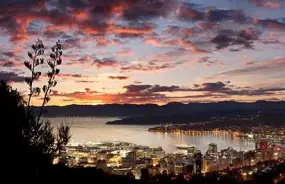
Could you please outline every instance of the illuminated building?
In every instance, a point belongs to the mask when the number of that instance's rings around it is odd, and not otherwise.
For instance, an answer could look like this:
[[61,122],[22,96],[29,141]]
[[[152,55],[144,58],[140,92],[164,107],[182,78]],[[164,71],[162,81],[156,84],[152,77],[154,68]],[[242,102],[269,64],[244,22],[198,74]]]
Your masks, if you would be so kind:
[[194,156],[194,155],[196,151],[196,147],[193,145],[187,149],[187,151],[188,155],[193,156]]
[[184,165],[181,163],[177,164],[175,164],[174,167],[174,173],[177,174],[182,173],[184,168]]
[[272,145],[271,149],[270,150],[271,154],[269,155],[271,155],[271,159],[275,159],[276,160],[280,158],[282,153],[281,150],[281,146],[277,145]]
[[198,151],[194,154],[193,159],[194,157],[194,170],[193,170],[195,174],[200,174],[202,173],[202,169],[203,159],[201,152],[197,150]]
[[215,169],[213,168],[215,167],[213,167],[216,162],[214,161],[217,160],[212,157],[213,156],[205,155],[203,159],[203,166],[202,168],[203,172],[209,172]]
[[165,156],[165,152],[162,147],[157,147],[159,148],[153,148],[153,154],[159,158],[163,158]]
[[119,175],[125,175],[130,172],[131,172],[132,169],[130,167],[128,168],[120,167],[116,167],[112,169],[112,174]]
[[152,158],[152,165],[155,166],[158,164],[159,158]]
[[213,157],[217,157],[218,152],[217,145],[218,144],[211,143],[211,145],[210,143],[207,151],[207,154]]
[[158,163],[160,166],[160,172],[164,171],[162,170],[167,170],[167,163],[165,159],[160,159],[158,162]]
[[268,140],[258,140],[258,142],[257,140],[255,144],[256,150],[265,151],[269,148],[269,144]]
[[181,145],[176,145],[177,150],[178,148],[178,153],[185,154],[185,155],[189,154],[189,155],[193,156],[196,150],[196,149],[195,145],[187,145],[179,144]]
[[135,168],[136,162],[136,152],[134,151],[130,151],[132,152],[128,152],[126,155],[126,157],[122,158],[122,163],[123,167],[130,167]]
[[167,164],[167,169],[168,173],[174,173],[174,163],[171,161],[170,160]]

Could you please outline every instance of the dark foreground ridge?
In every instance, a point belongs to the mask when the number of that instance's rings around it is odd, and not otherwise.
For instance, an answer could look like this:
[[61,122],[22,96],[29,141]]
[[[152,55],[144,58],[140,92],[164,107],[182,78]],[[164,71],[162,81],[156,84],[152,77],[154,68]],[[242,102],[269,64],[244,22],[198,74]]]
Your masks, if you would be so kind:
[[[106,173],[99,169],[93,168],[70,168],[63,166],[54,166],[46,172],[41,173],[33,180],[28,183],[97,183],[108,183],[113,184],[117,183],[128,184],[195,184],[271,184],[275,183],[280,184],[284,184],[285,180],[285,164],[275,161],[267,161],[253,167],[257,168],[256,174],[255,173],[245,178],[242,174],[240,169],[227,169],[219,171],[210,172],[205,174],[193,174],[187,175],[190,177],[185,177],[186,175],[182,174],[177,175],[172,173],[160,173],[156,175],[152,175],[147,172],[144,172],[148,170],[143,168],[141,172],[142,174],[139,180],[134,179],[134,175],[132,173],[128,173],[124,176],[125,175],[114,175]],[[265,168],[269,168],[265,172]],[[247,170],[244,167],[243,170]]]

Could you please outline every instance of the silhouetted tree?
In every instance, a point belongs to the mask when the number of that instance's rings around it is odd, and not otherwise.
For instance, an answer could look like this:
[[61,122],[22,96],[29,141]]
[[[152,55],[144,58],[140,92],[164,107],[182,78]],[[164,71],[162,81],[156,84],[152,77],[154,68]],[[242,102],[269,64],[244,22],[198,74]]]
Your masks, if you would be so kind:
[[[24,64],[29,70],[31,74],[31,77],[26,77],[25,80],[29,87],[29,90],[27,106],[27,115],[30,121],[28,126],[23,131],[23,135],[25,140],[27,140],[28,144],[39,149],[40,152],[52,159],[52,158],[56,156],[70,140],[70,127],[62,125],[59,127],[57,127],[57,134],[54,135],[53,128],[49,122],[41,120],[42,112],[44,107],[50,100],[51,89],[57,85],[57,81],[55,79],[56,75],[59,75],[60,69],[56,67],[62,64],[62,46],[59,40],[51,49],[50,58],[45,61],[44,56],[44,45],[42,41],[38,39],[31,47],[33,51],[27,53],[31,61],[25,61]],[[35,87],[35,82],[38,81],[42,73],[35,70],[40,65],[46,64],[51,68],[47,73],[48,79],[47,84],[42,87],[42,91],[40,87]],[[44,93],[42,103],[38,115],[34,117],[34,113],[31,108],[31,101],[32,97],[41,93],[41,91]]]
[[36,72],[36,67],[45,63],[43,58],[44,50],[44,46],[41,40],[37,40],[35,44],[32,45],[33,52],[28,52],[28,55],[31,61],[25,61],[24,63],[31,73],[31,77],[26,77],[25,80],[29,87],[28,101],[26,103],[21,94],[17,91],[12,89],[6,82],[2,81],[0,83],[0,102],[1,122],[5,131],[1,140],[5,142],[3,146],[7,152],[6,157],[10,157],[4,161],[5,172],[7,172],[7,176],[12,173],[17,173],[14,177],[18,175],[23,179],[34,178],[38,173],[52,165],[53,158],[57,156],[70,140],[70,127],[62,125],[58,127],[54,131],[54,127],[47,121],[41,119],[43,109],[46,103],[50,100],[51,88],[55,87],[57,83],[55,76],[59,73],[59,69],[55,67],[63,63],[61,58],[62,52],[62,47],[59,41],[52,48],[52,52],[50,55],[50,59],[46,61],[50,68],[47,74],[48,78],[47,85],[42,86],[43,96],[43,101],[39,113],[36,115],[31,106],[31,100],[34,96],[38,96],[41,92],[41,88],[35,86],[35,82],[41,77],[41,72]]

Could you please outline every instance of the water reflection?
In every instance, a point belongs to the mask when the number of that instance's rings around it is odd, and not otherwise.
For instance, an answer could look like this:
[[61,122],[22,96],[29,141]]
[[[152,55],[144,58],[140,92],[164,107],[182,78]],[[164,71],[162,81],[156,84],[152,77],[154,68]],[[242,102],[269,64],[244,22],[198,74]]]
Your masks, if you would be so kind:
[[180,132],[170,133],[159,133],[147,132],[146,130],[152,126],[124,125],[105,125],[106,122],[114,120],[117,118],[105,118],[85,117],[83,118],[75,117],[73,118],[48,118],[53,124],[57,125],[63,122],[63,123],[71,125],[72,135],[72,139],[76,141],[124,141],[134,143],[140,145],[146,145],[152,147],[157,147],[161,146],[167,152],[172,152],[176,151],[175,145],[180,144],[194,144],[199,149],[203,152],[208,149],[208,144],[212,143],[216,143],[218,145],[218,149],[224,149],[228,147],[231,147],[238,150],[248,150],[254,148],[254,144],[241,139],[231,134],[223,133],[199,132],[197,131],[190,133],[185,134]]

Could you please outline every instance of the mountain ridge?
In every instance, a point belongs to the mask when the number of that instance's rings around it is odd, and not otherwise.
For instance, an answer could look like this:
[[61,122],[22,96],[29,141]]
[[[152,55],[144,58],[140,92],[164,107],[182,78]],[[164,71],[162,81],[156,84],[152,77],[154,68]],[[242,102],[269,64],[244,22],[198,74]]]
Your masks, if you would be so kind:
[[[280,111],[285,112],[285,101],[264,101],[248,102],[226,101],[220,101],[220,102],[198,103],[200,102],[190,103],[171,102],[165,105],[149,104],[121,104],[87,105],[78,105],[76,104],[64,106],[46,106],[44,110],[44,116],[51,117],[57,117],[80,116],[104,116],[115,117],[140,116],[160,114],[188,114],[186,115],[204,114],[204,113],[216,115],[228,113],[246,113],[262,111]],[[35,111],[39,111],[40,107],[34,107]]]

